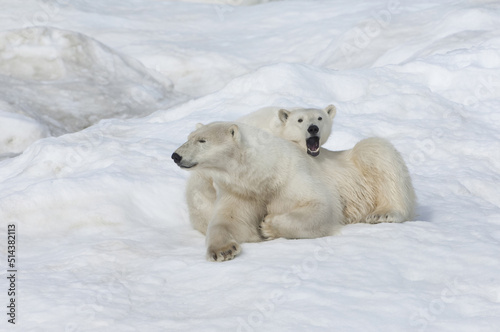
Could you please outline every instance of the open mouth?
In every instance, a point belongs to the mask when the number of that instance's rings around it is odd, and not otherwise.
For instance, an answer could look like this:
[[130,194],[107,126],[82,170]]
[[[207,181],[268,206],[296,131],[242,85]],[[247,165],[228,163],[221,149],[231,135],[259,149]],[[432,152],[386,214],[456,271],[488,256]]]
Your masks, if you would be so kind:
[[199,164],[197,163],[193,163],[195,164],[187,165],[179,164],[180,167],[185,169],[189,169],[194,167]]
[[320,138],[316,136],[314,136],[307,139],[306,138],[307,153],[312,156],[314,157],[319,155],[320,151],[320,143],[319,145]]

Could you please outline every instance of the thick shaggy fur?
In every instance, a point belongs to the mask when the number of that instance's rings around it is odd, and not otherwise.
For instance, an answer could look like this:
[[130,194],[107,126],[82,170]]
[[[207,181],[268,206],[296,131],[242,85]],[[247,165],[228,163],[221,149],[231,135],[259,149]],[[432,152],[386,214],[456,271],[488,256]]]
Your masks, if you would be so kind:
[[[281,152],[268,147],[268,142],[274,142],[273,135],[286,138],[302,149],[304,155],[309,162],[292,167],[307,167],[306,172],[302,169],[298,174],[308,173],[313,177],[309,179],[326,184],[330,197],[329,204],[340,207],[343,216],[335,216],[334,224],[400,222],[411,220],[414,216],[416,197],[407,168],[401,156],[391,143],[381,138],[370,138],[360,141],[352,149],[343,151],[332,151],[319,147],[316,154],[311,154],[306,142],[312,136],[309,129],[312,124],[320,129],[314,135],[318,136],[321,145],[326,141],[331,131],[330,127],[336,112],[335,108],[332,104],[323,110],[313,109],[294,109],[290,111],[274,107],[259,110],[241,119],[254,126],[263,127],[264,131],[254,131],[250,151],[266,159],[272,156],[277,165],[276,157],[283,158],[282,163],[291,162]],[[187,183],[187,199],[191,222],[194,228],[205,234],[212,229],[210,237],[216,237],[215,228],[209,227],[214,214],[221,213],[216,209],[218,194],[228,191],[233,180],[236,186],[241,184],[240,179],[234,176],[222,187],[219,174],[216,182],[212,171],[195,169]],[[268,210],[255,213],[255,207],[263,204],[260,200],[263,194],[257,190],[253,192],[253,201],[247,197],[239,212],[244,215],[240,220],[253,220],[245,223],[246,227],[237,227],[233,232],[238,233],[240,229],[246,229],[238,237],[237,243],[259,241],[263,238],[285,237],[290,238],[317,237],[302,228],[296,228],[293,233],[272,225],[283,224],[278,220],[283,218],[274,215]],[[281,166],[264,167],[260,162],[255,175],[259,179],[259,172],[268,175],[281,171]],[[231,255],[220,251],[214,259],[213,252],[209,250],[208,258],[214,260],[223,260],[232,258],[240,250],[238,245]],[[310,217],[302,214],[303,222],[308,221]],[[259,218],[263,218],[263,222],[257,227]],[[326,232],[318,232],[319,236],[323,236]],[[225,238],[224,231],[220,238]],[[254,159],[245,159],[249,162]]]
[[[262,129],[264,131],[258,131],[258,142],[261,149],[266,149],[266,145],[271,136],[276,136],[286,139],[295,143],[303,149],[304,153],[307,153],[307,147],[306,140],[312,135],[307,130],[313,125],[318,126],[318,132],[313,135],[319,137],[320,145],[327,141],[330,134],[334,118],[336,114],[336,108],[332,104],[323,109],[307,108],[298,108],[286,109],[279,107],[268,107],[260,109],[241,118],[237,121]],[[190,217],[191,224],[195,229],[205,234],[210,217],[214,213],[213,208],[216,197],[216,191],[213,184],[213,180],[208,172],[198,172],[194,171],[188,180],[187,185],[186,194]]]
[[[297,144],[306,152],[310,154],[311,152],[306,141],[311,137],[317,137],[319,142],[317,148],[325,143],[330,135],[334,117],[336,114],[336,107],[332,104],[323,109],[309,108],[296,108],[286,109],[278,107],[268,107],[260,109],[241,118],[237,121],[251,125],[264,130],[278,137],[288,140]],[[315,127],[316,130],[310,130]]]
[[270,135],[262,143],[262,131],[254,127],[239,123],[216,122],[199,128],[188,136],[188,140],[172,156],[179,166],[195,173],[188,183],[188,200],[192,225],[207,236],[207,259],[215,261],[229,260],[240,252],[240,243],[260,241],[266,238],[313,238],[335,234],[343,221],[342,208],[336,186],[327,185],[321,176],[315,176],[321,173],[320,165],[294,144],[288,141]]
[[389,141],[379,138],[369,138],[361,141],[355,145],[353,149],[344,151],[332,151],[318,147],[317,153],[312,153],[306,144],[312,135],[308,129],[315,125],[319,130],[316,136],[320,137],[319,146],[326,142],[331,132],[331,128],[336,112],[335,106],[330,105],[323,109],[312,109],[294,108],[289,111],[275,107],[263,108],[240,119],[251,125],[262,128],[279,137],[292,141],[301,147],[318,162],[322,170],[321,176],[332,186],[336,187],[342,198],[344,220],[344,224],[363,222],[369,223],[392,222],[401,222],[409,220],[414,217],[416,197],[407,168],[402,157]]
[[322,148],[320,154],[315,159],[322,169],[322,174],[331,186],[335,186],[340,194],[343,207],[344,224],[364,222],[369,223],[392,222],[401,222],[409,220],[414,217],[414,210],[416,198],[407,168],[401,156],[389,142],[381,138],[369,138],[361,141],[355,145],[353,149],[344,151],[332,151]]

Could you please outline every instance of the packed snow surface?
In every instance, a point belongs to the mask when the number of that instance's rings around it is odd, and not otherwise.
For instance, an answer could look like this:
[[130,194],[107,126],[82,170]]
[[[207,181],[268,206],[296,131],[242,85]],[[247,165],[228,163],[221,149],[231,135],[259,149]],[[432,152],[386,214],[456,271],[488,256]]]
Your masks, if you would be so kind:
[[[3,0],[0,18],[0,244],[2,309],[0,330],[38,331],[500,331],[500,28],[500,3],[493,1],[165,1],[151,0],[67,1]],[[401,224],[347,225],[338,236],[307,240],[279,240],[244,245],[237,259],[222,263],[205,262],[204,236],[190,228],[184,193],[187,176],[169,157],[198,123],[235,119],[266,105],[320,107],[333,103],[339,108],[331,137],[324,147],[334,150],[348,149],[365,137],[380,136],[391,140],[408,164],[418,198],[417,219]],[[9,323],[7,230],[12,223],[16,228],[16,325]]]

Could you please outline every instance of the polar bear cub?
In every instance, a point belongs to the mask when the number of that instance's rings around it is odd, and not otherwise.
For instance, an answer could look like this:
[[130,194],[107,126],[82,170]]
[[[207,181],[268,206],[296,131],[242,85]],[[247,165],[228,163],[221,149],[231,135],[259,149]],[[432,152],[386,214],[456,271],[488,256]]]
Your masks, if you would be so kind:
[[268,237],[301,238],[312,238],[331,235],[337,232],[341,225],[343,218],[339,195],[335,187],[324,184],[319,165],[295,144],[283,139],[269,135],[263,143],[262,138],[262,130],[242,123],[216,122],[206,125],[201,125],[189,135],[188,140],[172,154],[172,158],[177,165],[186,170],[194,171],[193,175],[201,177],[215,189],[201,194],[198,204],[205,205],[205,213],[209,213],[208,221],[194,224],[195,228],[206,234],[207,250],[207,260],[222,261],[234,258],[240,251],[240,242],[254,242],[263,240],[259,230]]
[[285,109],[278,107],[268,107],[260,109],[238,119],[237,121],[245,123],[267,131],[274,135],[295,143],[302,147],[307,153],[313,156],[317,156],[320,152],[320,146],[324,144],[330,136],[334,118],[336,114],[336,107],[332,104],[323,109],[309,108],[297,108]]

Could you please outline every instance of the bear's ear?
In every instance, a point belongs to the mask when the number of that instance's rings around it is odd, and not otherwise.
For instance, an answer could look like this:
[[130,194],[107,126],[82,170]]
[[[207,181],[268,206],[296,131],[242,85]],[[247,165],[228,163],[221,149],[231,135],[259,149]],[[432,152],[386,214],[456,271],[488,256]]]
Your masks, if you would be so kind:
[[332,119],[335,117],[336,113],[336,107],[332,104],[330,105],[328,105],[324,110],[330,117]]
[[204,126],[202,123],[197,123],[196,125],[196,129],[198,129]]
[[278,113],[279,119],[282,121],[280,122],[286,123],[287,120],[291,112],[285,109],[280,109]]
[[235,141],[239,141],[240,139],[240,131],[238,125],[234,124],[232,124],[229,128],[228,130],[231,135]]

